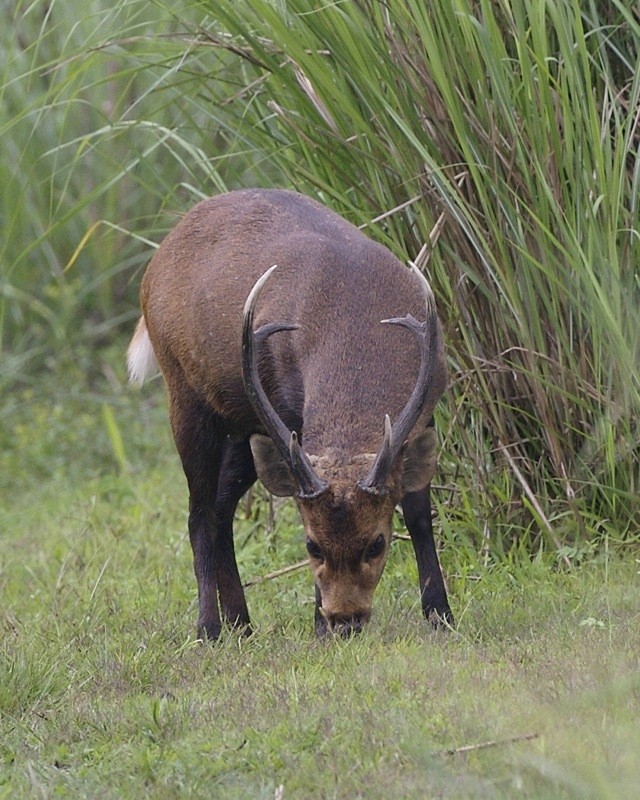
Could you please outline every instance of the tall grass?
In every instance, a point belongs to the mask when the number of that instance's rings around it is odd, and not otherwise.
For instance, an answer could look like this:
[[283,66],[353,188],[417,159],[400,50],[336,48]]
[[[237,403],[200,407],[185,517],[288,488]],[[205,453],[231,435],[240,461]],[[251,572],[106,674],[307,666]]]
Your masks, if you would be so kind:
[[[249,60],[248,90],[236,103],[237,125],[305,191],[315,191],[406,258],[422,252],[434,222],[443,210],[449,219],[430,268],[445,319],[453,380],[448,435],[460,465],[470,464],[479,476],[479,494],[485,491],[484,473],[505,465],[513,477],[511,500],[519,496],[538,526],[553,542],[555,529],[570,537],[586,530],[638,531],[640,372],[640,309],[638,195],[639,24],[624,4],[495,2],[350,2],[318,6],[299,0],[283,4],[249,0],[243,3],[204,3],[214,18],[207,30],[229,29],[235,50]],[[377,226],[369,220],[392,210]]]
[[[0,345],[3,355],[0,380],[29,379],[46,358],[72,357],[78,344],[99,345],[121,322],[132,319],[135,291],[130,278],[148,257],[150,239],[157,239],[176,218],[176,194],[212,193],[226,188],[225,181],[208,158],[189,137],[189,128],[204,125],[206,120],[184,107],[179,70],[190,49],[179,34],[183,29],[168,9],[137,0],[116,4],[95,0],[91,2],[18,3],[7,9],[0,36],[3,64],[0,105],[3,152],[0,162],[0,216],[3,234],[0,241]],[[160,217],[168,200],[172,221]]]
[[249,0],[104,4],[96,0],[91,4],[18,4],[3,32],[2,130],[6,156],[1,160],[3,240],[0,245],[3,375],[30,378],[28,366],[80,342],[98,343],[135,315],[136,276],[151,247],[180,211],[202,196],[239,185],[278,183],[317,195],[406,259],[426,260],[433,223],[445,212],[446,226],[427,266],[445,323],[452,387],[438,418],[443,435],[442,479],[466,486],[456,508],[469,525],[469,543],[476,548],[490,541],[505,549],[513,537],[557,547],[587,537],[630,538],[639,534],[640,307],[638,193],[640,170],[638,125],[640,24],[626,3],[441,0],[356,0],[327,4]]

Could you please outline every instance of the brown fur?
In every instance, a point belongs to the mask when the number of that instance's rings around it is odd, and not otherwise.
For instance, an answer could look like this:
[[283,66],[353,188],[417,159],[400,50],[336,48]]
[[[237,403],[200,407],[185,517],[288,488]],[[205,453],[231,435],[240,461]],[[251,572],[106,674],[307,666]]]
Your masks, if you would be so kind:
[[[168,386],[172,427],[190,488],[190,530],[200,597],[200,631],[213,638],[221,627],[216,592],[225,617],[232,623],[249,625],[233,551],[230,519],[241,488],[245,490],[256,478],[247,440],[264,429],[245,393],[241,369],[241,331],[244,302],[258,278],[273,264],[279,265],[261,292],[255,323],[290,322],[300,325],[298,330],[275,333],[259,350],[260,378],[275,410],[289,429],[298,432],[301,444],[331,488],[316,500],[297,500],[306,532],[326,554],[322,564],[313,564],[319,595],[317,622],[320,629],[325,619],[366,621],[370,612],[372,595],[387,556],[394,504],[409,497],[422,516],[429,502],[415,491],[402,495],[402,463],[396,467],[386,495],[377,498],[358,488],[382,442],[384,416],[397,417],[412,392],[421,359],[414,336],[399,327],[381,324],[381,320],[411,314],[421,321],[426,316],[420,281],[385,248],[371,241],[344,219],[305,196],[277,190],[243,190],[205,200],[190,211],[165,239],[144,275],[141,292],[143,314],[154,352]],[[422,434],[447,383],[442,348],[431,356],[434,364],[422,414],[411,436]],[[418,520],[414,527],[429,527],[414,540],[417,556],[427,541],[422,573],[434,575],[431,523]],[[444,616],[450,615],[440,575],[441,592],[434,598],[422,601]],[[381,532],[387,542],[380,558],[367,560],[363,554]]]

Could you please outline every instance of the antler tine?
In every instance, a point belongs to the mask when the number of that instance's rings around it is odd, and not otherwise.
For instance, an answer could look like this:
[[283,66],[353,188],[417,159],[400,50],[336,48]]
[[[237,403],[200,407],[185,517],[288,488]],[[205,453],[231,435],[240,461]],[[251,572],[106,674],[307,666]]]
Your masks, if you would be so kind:
[[249,399],[257,414],[299,485],[300,490],[298,496],[302,498],[312,498],[317,496],[327,488],[327,484],[319,478],[298,441],[297,433],[289,430],[280,418],[271,404],[262,386],[258,371],[256,343],[260,344],[276,332],[297,330],[299,326],[292,323],[267,323],[254,332],[253,327],[256,305],[262,289],[277,265],[273,265],[257,281],[248,296],[243,310],[242,345],[242,371],[245,390]]

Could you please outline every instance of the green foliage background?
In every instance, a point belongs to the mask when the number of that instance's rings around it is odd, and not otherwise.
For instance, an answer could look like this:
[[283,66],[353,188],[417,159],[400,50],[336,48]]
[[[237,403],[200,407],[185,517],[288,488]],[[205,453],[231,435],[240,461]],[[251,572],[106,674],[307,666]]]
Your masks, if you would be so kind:
[[87,2],[8,3],[2,32],[0,258],[0,317],[4,430],[10,430],[18,385],[37,385],[43,370],[98,370],[103,347],[132,330],[140,272],[155,245],[181,212],[208,194],[246,185],[290,186],[319,197],[406,259],[428,260],[430,234],[443,213],[444,227],[427,267],[445,324],[452,385],[438,418],[443,441],[441,483],[461,491],[445,523],[472,547],[507,551],[515,541],[560,550],[584,542],[637,540],[639,511],[640,305],[638,198],[639,19],[625,2],[460,0],[314,3],[308,0],[151,3],[133,0],[118,4]]

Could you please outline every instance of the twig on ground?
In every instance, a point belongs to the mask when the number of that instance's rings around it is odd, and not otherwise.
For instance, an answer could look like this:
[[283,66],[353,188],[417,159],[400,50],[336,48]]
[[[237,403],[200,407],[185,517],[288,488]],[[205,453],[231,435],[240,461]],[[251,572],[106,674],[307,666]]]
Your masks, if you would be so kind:
[[288,566],[279,569],[265,575],[250,579],[243,584],[244,588],[255,585],[271,580],[300,569],[308,565],[310,559],[304,559],[304,560]]
[[516,736],[501,740],[492,740],[463,746],[456,748],[445,749],[436,751],[436,755],[447,755],[451,756],[459,754],[463,754],[515,743],[534,740],[540,737],[540,732],[534,732],[532,733]]

